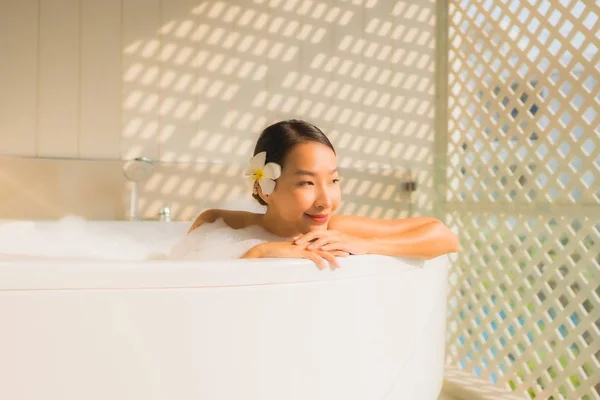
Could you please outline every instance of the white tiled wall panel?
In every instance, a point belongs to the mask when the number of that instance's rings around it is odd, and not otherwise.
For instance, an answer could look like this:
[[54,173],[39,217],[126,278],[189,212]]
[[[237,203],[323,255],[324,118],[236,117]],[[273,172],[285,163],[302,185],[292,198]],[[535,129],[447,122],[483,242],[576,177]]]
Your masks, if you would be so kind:
[[[409,199],[399,191],[401,181],[407,177],[400,172],[410,167],[426,188],[432,173],[435,0],[283,0],[279,1],[205,0],[0,0],[0,156],[11,156],[123,160],[144,156],[166,163],[190,165],[207,162],[225,163],[233,168],[227,176],[236,176],[242,172],[233,170],[248,160],[258,133],[270,123],[281,119],[302,118],[314,123],[326,132],[336,147],[342,169],[358,171],[348,178],[345,212],[391,217],[398,216],[397,202]],[[415,211],[425,213],[430,209],[426,190],[414,197]],[[383,196],[390,202],[390,207],[377,207],[374,202]],[[220,186],[218,190],[232,194],[237,188]]]
[[[39,78],[37,101],[39,105],[37,115],[38,124],[37,131],[37,151],[35,155],[53,157],[78,157],[80,111],[80,75],[81,71],[80,58],[81,43],[80,30],[80,10],[79,0],[57,0],[40,2],[39,15],[39,46],[37,71]],[[16,35],[12,40],[18,42]]]
[[34,155],[36,151],[36,123],[38,111],[39,73],[39,0],[25,0],[17,2],[6,0],[1,0],[0,6],[0,153],[7,155]]
[[81,8],[81,44],[80,113],[79,156],[86,158],[118,158],[120,154],[121,120],[122,35],[121,0],[80,0]]
[[120,152],[122,158],[127,159],[144,156],[154,159],[159,158],[158,129],[160,120],[158,115],[159,103],[159,84],[160,70],[156,61],[160,50],[159,34],[157,28],[161,24],[160,0],[123,0],[122,29],[123,40],[122,45],[122,94],[120,103],[122,111],[122,132]]
[[317,0],[250,1],[152,0],[37,0],[5,1],[0,1],[0,103],[0,155],[10,155],[123,159],[144,155],[164,160],[189,162],[208,159],[246,159],[258,131],[272,121],[295,117],[310,120],[331,135],[347,163],[390,163],[393,158],[406,158],[424,166],[432,138],[434,1]]

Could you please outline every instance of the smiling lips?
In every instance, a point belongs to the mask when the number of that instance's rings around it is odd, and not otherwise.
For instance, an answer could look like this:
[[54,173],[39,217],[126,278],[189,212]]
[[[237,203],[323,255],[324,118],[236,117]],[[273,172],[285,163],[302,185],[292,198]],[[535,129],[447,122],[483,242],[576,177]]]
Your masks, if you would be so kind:
[[327,222],[329,217],[329,215],[327,214],[322,214],[316,215],[306,214],[311,220],[318,224],[323,224]]

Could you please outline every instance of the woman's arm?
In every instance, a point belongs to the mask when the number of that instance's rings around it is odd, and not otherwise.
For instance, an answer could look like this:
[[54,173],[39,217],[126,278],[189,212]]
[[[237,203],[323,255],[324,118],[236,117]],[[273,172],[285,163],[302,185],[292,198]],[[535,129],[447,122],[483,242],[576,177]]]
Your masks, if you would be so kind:
[[396,256],[418,257],[429,259],[444,254],[458,251],[460,246],[457,236],[437,219],[424,217],[395,220],[385,220],[365,217],[347,216],[337,216],[331,219],[328,231],[312,232],[295,241],[300,244],[315,240],[307,249],[344,250],[354,254],[362,254],[366,253]]
[[367,248],[369,253],[397,256],[416,257],[430,259],[445,254],[459,251],[460,245],[457,236],[440,221],[435,220],[398,233],[371,238],[367,239]]
[[302,258],[311,260],[317,265],[319,269],[325,269],[328,262],[332,269],[340,268],[335,256],[346,256],[349,254],[342,252],[330,252],[317,250],[313,251],[309,251],[304,248],[307,246],[299,246],[289,242],[267,242],[255,246],[247,251],[241,258],[243,259],[258,258]]
[[415,217],[403,219],[387,220],[368,217],[356,216],[340,216],[336,215],[331,218],[328,229],[341,231],[354,236],[366,238],[391,236],[404,233],[411,230],[418,228],[425,225],[440,221],[436,219],[428,217]]

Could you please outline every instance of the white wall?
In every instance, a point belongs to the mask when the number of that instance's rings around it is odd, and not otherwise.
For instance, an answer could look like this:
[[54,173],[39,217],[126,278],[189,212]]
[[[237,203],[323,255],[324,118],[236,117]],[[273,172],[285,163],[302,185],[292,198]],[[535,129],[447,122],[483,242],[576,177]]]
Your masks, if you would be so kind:
[[304,118],[321,127],[332,139],[340,155],[340,164],[353,171],[346,183],[349,196],[346,212],[372,213],[375,206],[361,211],[360,197],[375,199],[381,197],[386,185],[398,183],[405,167],[413,168],[421,184],[417,210],[429,209],[433,147],[435,0],[335,0],[325,1],[275,0],[215,1],[185,0],[0,0],[0,155],[15,156],[123,160],[142,155],[164,162],[190,166],[207,161],[238,165],[247,161],[259,131],[275,119]]

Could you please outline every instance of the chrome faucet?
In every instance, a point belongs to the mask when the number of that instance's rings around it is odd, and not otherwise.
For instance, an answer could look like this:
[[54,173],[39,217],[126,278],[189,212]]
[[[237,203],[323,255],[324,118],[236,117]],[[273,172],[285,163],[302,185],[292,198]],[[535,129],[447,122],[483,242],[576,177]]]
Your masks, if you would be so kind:
[[169,206],[163,206],[160,210],[158,216],[159,214],[159,220],[165,222],[171,222],[171,211]]
[[133,220],[137,220],[138,218],[137,213],[139,184],[145,181],[152,175],[153,167],[152,160],[146,157],[138,157],[125,163],[123,170],[126,178],[133,183],[131,193],[128,219]]

